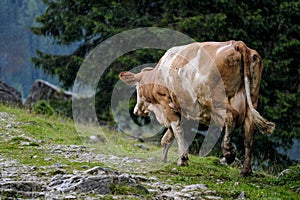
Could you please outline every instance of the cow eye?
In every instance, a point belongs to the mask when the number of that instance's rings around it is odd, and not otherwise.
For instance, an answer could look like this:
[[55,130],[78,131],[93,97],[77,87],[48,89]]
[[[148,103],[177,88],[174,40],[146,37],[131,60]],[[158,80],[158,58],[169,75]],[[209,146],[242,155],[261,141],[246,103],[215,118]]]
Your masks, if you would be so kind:
[[255,62],[257,59],[258,57],[255,53],[252,57],[252,61]]

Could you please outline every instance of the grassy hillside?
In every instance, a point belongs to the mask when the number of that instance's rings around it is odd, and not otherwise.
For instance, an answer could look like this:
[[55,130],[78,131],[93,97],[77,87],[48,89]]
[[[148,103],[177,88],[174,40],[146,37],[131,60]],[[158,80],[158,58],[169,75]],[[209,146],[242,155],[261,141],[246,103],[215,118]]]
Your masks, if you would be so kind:
[[[219,158],[213,157],[202,158],[195,156],[190,156],[189,167],[177,167],[174,157],[173,152],[176,152],[176,146],[170,153],[170,160],[168,164],[163,164],[158,161],[161,150],[159,146],[152,144],[141,143],[117,132],[104,128],[100,135],[97,128],[85,126],[86,135],[77,133],[76,129],[72,121],[58,116],[49,116],[30,114],[26,110],[11,108],[0,105],[0,155],[6,158],[16,160],[24,165],[33,166],[37,171],[37,176],[44,177],[49,177],[61,172],[46,166],[60,165],[64,173],[73,173],[84,168],[91,168],[95,166],[107,167],[133,174],[142,174],[147,177],[155,177],[161,182],[181,186],[196,184],[204,184],[213,191],[215,195],[227,199],[236,199],[241,193],[245,193],[246,199],[298,199],[300,187],[300,165],[292,167],[288,173],[279,178],[273,176],[262,172],[254,172],[253,176],[249,178],[242,178],[239,176],[240,168],[235,166],[225,166],[220,163]],[[123,187],[115,190],[115,194],[134,194],[139,193],[139,190],[132,190],[132,188]],[[72,145],[83,148],[86,155],[81,157],[76,154],[72,153]],[[96,160],[88,159],[89,151],[106,158]],[[96,135],[100,138],[100,142],[89,142],[90,135]],[[151,194],[143,194],[143,198],[151,198]],[[66,146],[68,150],[61,148]],[[117,158],[123,158],[120,162]],[[56,148],[60,151],[58,154]]]

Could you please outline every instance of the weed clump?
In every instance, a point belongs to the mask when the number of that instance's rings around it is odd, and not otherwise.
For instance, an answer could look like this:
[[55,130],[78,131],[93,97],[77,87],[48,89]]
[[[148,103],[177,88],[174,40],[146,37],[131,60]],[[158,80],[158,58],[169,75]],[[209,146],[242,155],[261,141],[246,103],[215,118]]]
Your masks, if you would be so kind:
[[33,111],[37,114],[49,115],[49,116],[54,114],[55,113],[54,110],[49,103],[45,100],[42,100],[38,101],[34,104],[32,110],[33,108]]

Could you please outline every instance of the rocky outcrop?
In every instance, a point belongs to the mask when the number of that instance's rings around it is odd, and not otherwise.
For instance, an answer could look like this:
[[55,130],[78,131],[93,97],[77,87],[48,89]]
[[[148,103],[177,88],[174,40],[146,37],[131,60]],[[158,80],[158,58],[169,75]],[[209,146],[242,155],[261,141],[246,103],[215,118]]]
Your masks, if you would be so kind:
[[2,102],[2,103],[16,106],[20,106],[22,104],[22,100],[21,93],[14,88],[0,81],[0,102]]
[[[161,182],[157,177],[148,177],[140,175],[124,173],[108,168],[98,166],[85,170],[80,170],[70,174],[63,170],[64,166],[54,165],[50,167],[33,167],[22,165],[16,161],[2,157],[0,156],[0,165],[4,171],[0,179],[0,197],[7,199],[13,199],[17,198],[22,199],[86,199],[93,197],[89,199],[100,199],[108,195],[114,199],[129,199],[132,197],[143,199],[144,195],[153,199],[164,199],[168,200],[179,199],[208,199],[217,200],[222,198],[218,196],[216,190],[210,190],[207,185],[203,184],[179,185]],[[42,178],[38,176],[38,170],[45,172],[51,169],[56,171],[56,175]],[[133,194],[118,194],[118,188],[125,186]],[[24,177],[26,173],[26,178]]]
[[72,93],[70,92],[64,91],[64,90],[49,83],[45,81],[39,79],[35,81],[31,88],[30,93],[26,100],[25,105],[29,107],[32,107],[36,102],[40,100],[44,100],[49,101],[49,100],[62,101],[68,101],[72,99]]
[[[162,181],[156,177],[146,173],[138,174],[136,169],[133,163],[142,162],[144,160],[127,157],[119,157],[112,155],[105,155],[90,151],[86,146],[80,145],[68,145],[47,143],[42,140],[37,140],[28,136],[17,128],[33,122],[17,122],[12,114],[4,112],[0,112],[0,141],[11,144],[15,142],[21,148],[42,148],[48,153],[42,158],[46,161],[53,159],[51,156],[58,154],[63,158],[68,160],[72,163],[82,163],[83,165],[72,171],[68,170],[68,164],[63,164],[58,161],[53,164],[43,166],[27,165],[20,163],[12,158],[8,158],[0,154],[0,199],[104,199],[164,199],[168,200],[179,199],[221,199],[215,190],[211,190],[207,185],[200,183],[187,185],[173,184],[171,180]],[[125,164],[132,165],[128,172],[111,168],[100,166],[89,166],[85,164],[91,161],[99,161],[99,163],[105,163],[112,162],[119,166]],[[32,159],[38,159],[40,155],[32,155]],[[97,138],[96,143],[102,143]],[[137,147],[143,148],[139,143]],[[94,144],[89,138],[86,139]],[[18,134],[13,134],[16,130]],[[175,167],[172,171],[177,171]],[[144,146],[146,152],[146,146]],[[101,136],[96,137],[101,138]]]
[[53,177],[48,185],[49,188],[54,191],[59,191],[65,193],[69,192],[86,193],[91,193],[103,195],[106,194],[114,194],[114,188],[120,186],[125,186],[133,188],[137,188],[144,191],[145,193],[149,193],[147,189],[142,186],[139,182],[138,178],[132,175],[119,173],[116,171],[110,170],[96,166],[96,170],[93,168],[86,171],[97,171],[96,175],[92,175],[87,172],[83,172],[83,174],[74,175],[70,174],[63,175],[59,174]]
[[[100,198],[103,195],[111,195],[115,193],[115,188],[126,185],[126,187],[135,188],[145,194],[149,193],[145,187],[139,183],[139,178],[140,177],[122,173],[104,168],[98,166],[85,171],[81,171],[75,174],[58,174],[52,177],[46,178],[40,178],[37,171],[38,167],[30,167],[22,165],[16,161],[5,158],[0,156],[0,165],[4,171],[1,173],[0,182],[0,198],[9,199],[68,199],[72,197],[71,199],[80,199],[89,195]],[[63,166],[52,166],[54,168],[60,169]],[[57,170],[57,172],[64,173],[61,171]],[[24,176],[26,173],[26,179]]]

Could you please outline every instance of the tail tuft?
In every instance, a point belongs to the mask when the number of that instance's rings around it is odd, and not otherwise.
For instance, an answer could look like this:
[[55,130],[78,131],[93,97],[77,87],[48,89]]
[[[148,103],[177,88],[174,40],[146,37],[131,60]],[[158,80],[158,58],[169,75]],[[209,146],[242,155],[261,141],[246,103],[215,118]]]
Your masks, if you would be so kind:
[[272,134],[275,129],[275,124],[272,122],[270,122],[263,118],[255,109],[251,109],[251,112],[253,117],[254,123],[261,133],[265,135],[269,135]]

